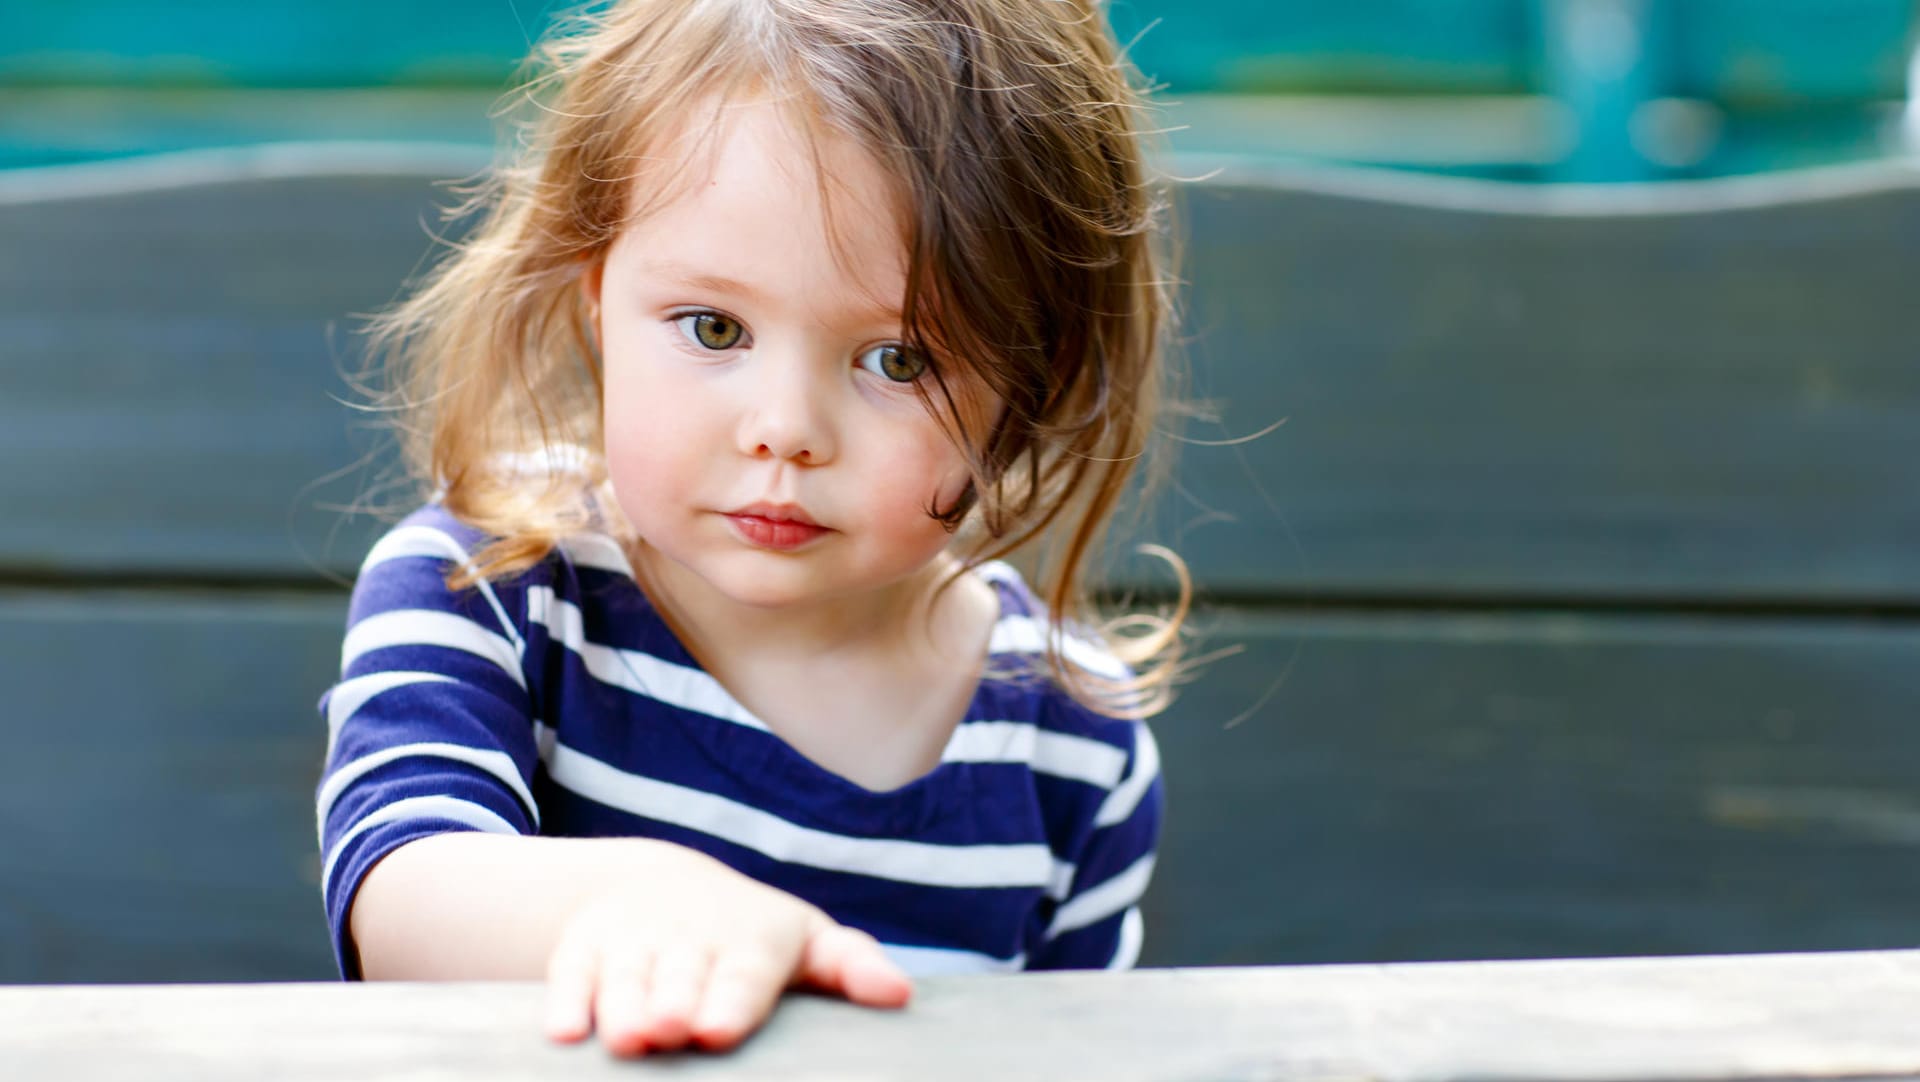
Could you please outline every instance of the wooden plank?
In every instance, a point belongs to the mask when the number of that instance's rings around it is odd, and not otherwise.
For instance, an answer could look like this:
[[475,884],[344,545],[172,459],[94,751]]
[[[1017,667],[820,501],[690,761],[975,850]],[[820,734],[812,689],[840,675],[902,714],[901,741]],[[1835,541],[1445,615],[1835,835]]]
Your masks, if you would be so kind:
[[[1920,939],[1920,803],[1913,798],[1913,707],[1920,702],[1920,630],[1904,625],[1491,615],[1308,615],[1216,617],[1210,646],[1242,645],[1246,653],[1211,665],[1157,728],[1170,794],[1168,833],[1149,906],[1145,960],[1156,965],[1887,947]],[[0,883],[0,982],[323,979],[333,972],[317,895],[311,801],[325,741],[314,703],[333,678],[343,617],[339,596],[15,591],[0,594],[0,686],[9,689],[4,732],[15,753],[0,759]]]
[[1624,188],[1541,189],[1444,178],[1230,166],[1213,183],[1186,188],[1190,254],[1185,324],[1193,398],[1220,404],[1223,424],[1188,426],[1189,438],[1239,439],[1282,426],[1239,446],[1178,446],[1181,494],[1158,507],[1148,532],[1186,554],[1208,585],[1238,594],[1752,600],[1833,604],[1911,603],[1920,597],[1920,497],[1906,465],[1920,457],[1920,316],[1908,301],[1920,228],[1920,169],[1892,164],[1771,177]]
[[[357,397],[345,376],[362,366],[356,316],[384,306],[428,254],[436,195],[428,177],[459,176],[459,160],[477,167],[481,156],[343,149],[279,152],[270,149],[39,174],[91,194],[76,198],[0,192],[0,383],[0,455],[42,467],[9,471],[0,482],[0,505],[17,510],[0,523],[0,564],[67,572],[336,575],[354,568],[380,524],[370,519],[345,522],[332,510],[377,492],[385,460],[378,417],[341,406]],[[295,157],[293,176],[277,153]]]
[[[1888,166],[1602,193],[1351,172],[1243,171],[1188,189],[1191,396],[1225,403],[1223,424],[1188,427],[1194,439],[1234,438],[1284,425],[1240,446],[1178,448],[1180,495],[1160,505],[1144,532],[1185,552],[1208,587],[1234,595],[1618,598],[1875,605],[1920,600],[1920,500],[1904,465],[1920,457],[1920,316],[1904,301],[1915,264],[1905,238],[1920,234],[1920,170]],[[424,174],[299,175],[315,164],[265,151],[218,168],[255,178],[76,198],[0,198],[0,454],[38,466],[0,476],[0,565],[78,572],[307,575],[350,572],[378,524],[325,512],[365,494],[378,473],[353,468],[376,443],[367,418],[340,407],[341,369],[355,366],[352,314],[380,306],[424,256],[433,195]],[[76,187],[117,175],[103,166],[66,174]]]
[[1553,1082],[1912,1077],[1920,1073],[1920,955],[1905,953],[1415,966],[1200,970],[929,979],[906,1011],[869,1011],[821,997],[791,997],[759,1035],[731,1056],[676,1055],[635,1063],[613,1060],[593,1045],[555,1046],[538,1037],[542,993],[536,984],[318,985],[0,989],[0,1056],[24,1076],[88,1081],[136,1074],[154,1082],[288,1078],[610,1079],[657,1073],[712,1079],[1018,1080],[1070,1078],[1311,1082],[1335,1078],[1427,1082],[1465,1078],[1525,1078]]
[[1920,627],[1911,622],[1604,616],[1563,613],[1304,613],[1289,616],[1231,613],[1217,617],[1204,645],[1245,649],[1204,669],[1156,729],[1168,788],[1167,834],[1147,907],[1147,964],[1224,964],[1853,949],[1920,943],[1920,802],[1912,779],[1920,748],[1911,720],[1920,701]]
[[319,895],[312,802],[322,763],[326,732],[314,705],[337,672],[345,600],[336,596],[236,596],[176,592],[62,594],[10,591],[0,594],[0,686],[8,691],[2,731],[10,752],[0,760],[0,880],[0,982],[326,979],[334,972]]

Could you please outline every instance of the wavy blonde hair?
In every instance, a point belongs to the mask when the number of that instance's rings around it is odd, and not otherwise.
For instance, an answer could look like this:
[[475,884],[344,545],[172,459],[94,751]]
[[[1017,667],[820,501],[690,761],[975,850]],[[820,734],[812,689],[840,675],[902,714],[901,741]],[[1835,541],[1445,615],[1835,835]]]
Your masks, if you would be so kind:
[[[647,207],[635,203],[636,188],[654,202],[669,197],[668,141],[685,127],[689,105],[766,92],[797,104],[807,122],[855,140],[897,182],[906,219],[908,270],[902,338],[934,359],[929,401],[967,457],[973,482],[957,504],[929,511],[954,531],[964,567],[1027,549],[1039,591],[1055,617],[1045,672],[1078,701],[1110,717],[1157,714],[1170,698],[1191,591],[1183,563],[1162,549],[1180,584],[1171,612],[1098,620],[1087,586],[1106,529],[1153,434],[1167,378],[1161,348],[1170,308],[1161,229],[1165,195],[1147,177],[1141,147],[1144,107],[1094,0],[624,0],[561,24],[535,50],[521,98],[531,108],[511,154],[450,213],[478,215],[474,228],[408,297],[369,327],[408,469],[457,516],[496,538],[463,581],[514,574],[544,559],[564,536],[609,525],[601,460],[601,376],[579,277]],[[1096,631],[1135,674],[1105,680],[1062,660],[1069,627]],[[986,388],[1006,406],[994,425],[968,425],[952,390],[963,383]],[[570,471],[553,467],[561,448],[589,448]]]

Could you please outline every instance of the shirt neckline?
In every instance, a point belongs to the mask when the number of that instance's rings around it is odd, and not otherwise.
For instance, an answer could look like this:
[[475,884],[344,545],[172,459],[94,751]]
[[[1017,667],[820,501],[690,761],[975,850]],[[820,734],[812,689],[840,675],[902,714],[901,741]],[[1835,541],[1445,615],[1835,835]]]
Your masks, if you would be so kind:
[[[731,718],[710,712],[671,708],[666,710],[710,755],[715,765],[749,787],[780,786],[805,803],[814,821],[850,823],[870,831],[877,816],[904,832],[970,796],[976,759],[955,758],[965,746],[967,726],[981,722],[1033,723],[1037,702],[1029,684],[983,677],[976,681],[964,711],[942,747],[940,757],[928,771],[892,789],[872,790],[808,757],[742,703],[694,658],[639,584],[619,543],[604,534],[578,534],[561,543],[564,557],[577,567],[589,567],[618,576],[624,586],[619,595],[601,595],[603,603],[636,607],[627,617],[646,620],[650,654],[711,678]],[[993,672],[995,659],[1030,658],[1029,650],[993,648],[1011,639],[1000,631],[1011,622],[1038,615],[1017,571],[1003,561],[990,561],[971,569],[994,591],[997,610],[988,643],[987,673]],[[755,739],[769,743],[773,752],[742,763],[738,747]],[[731,729],[754,730],[748,735]]]

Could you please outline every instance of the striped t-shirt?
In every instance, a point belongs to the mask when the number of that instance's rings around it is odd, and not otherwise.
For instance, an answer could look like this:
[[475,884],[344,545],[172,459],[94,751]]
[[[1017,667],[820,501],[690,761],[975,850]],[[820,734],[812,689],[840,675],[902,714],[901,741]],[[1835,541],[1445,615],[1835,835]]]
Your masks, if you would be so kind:
[[[1142,941],[1138,904],[1151,873],[1163,799],[1155,745],[1145,725],[1098,716],[1037,677],[984,679],[932,772],[892,792],[872,792],[804,758],[694,662],[637,585],[620,547],[603,535],[575,536],[537,567],[508,580],[453,592],[445,580],[486,538],[431,504],[390,531],[369,553],[353,592],[339,682],[321,700],[329,731],[328,763],[317,797],[324,896],[342,976],[358,977],[358,960],[347,936],[349,907],[366,871],[395,847],[423,836],[465,830],[568,836],[645,836],[690,846],[874,935],[910,974],[1131,966]],[[995,562],[975,570],[995,588],[1001,610],[990,641],[988,671],[1034,670],[1048,630],[1041,608],[1012,567]],[[1104,648],[1073,638],[1067,660],[1110,675],[1126,671]]]

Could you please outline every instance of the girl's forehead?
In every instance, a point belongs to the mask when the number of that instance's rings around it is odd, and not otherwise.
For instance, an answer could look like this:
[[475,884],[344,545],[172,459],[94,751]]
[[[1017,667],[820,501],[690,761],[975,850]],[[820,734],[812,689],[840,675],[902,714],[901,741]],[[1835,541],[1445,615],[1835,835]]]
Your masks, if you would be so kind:
[[853,137],[828,124],[803,101],[760,93],[699,101],[683,111],[682,117],[637,156],[626,207],[629,225],[680,200],[720,185],[745,183],[762,186],[767,191],[816,191],[825,214],[849,213],[868,220],[877,216],[904,223],[907,199],[904,185],[888,172],[880,159]]
[[906,279],[906,236],[896,186],[877,161],[852,139],[793,118],[782,103],[757,100],[706,113],[712,123],[685,133],[675,143],[677,158],[661,162],[674,173],[668,182],[643,174],[632,180],[634,206],[615,246],[628,254],[613,257],[651,276],[666,273],[690,285],[749,286],[725,291],[810,298],[808,307],[898,314]]

